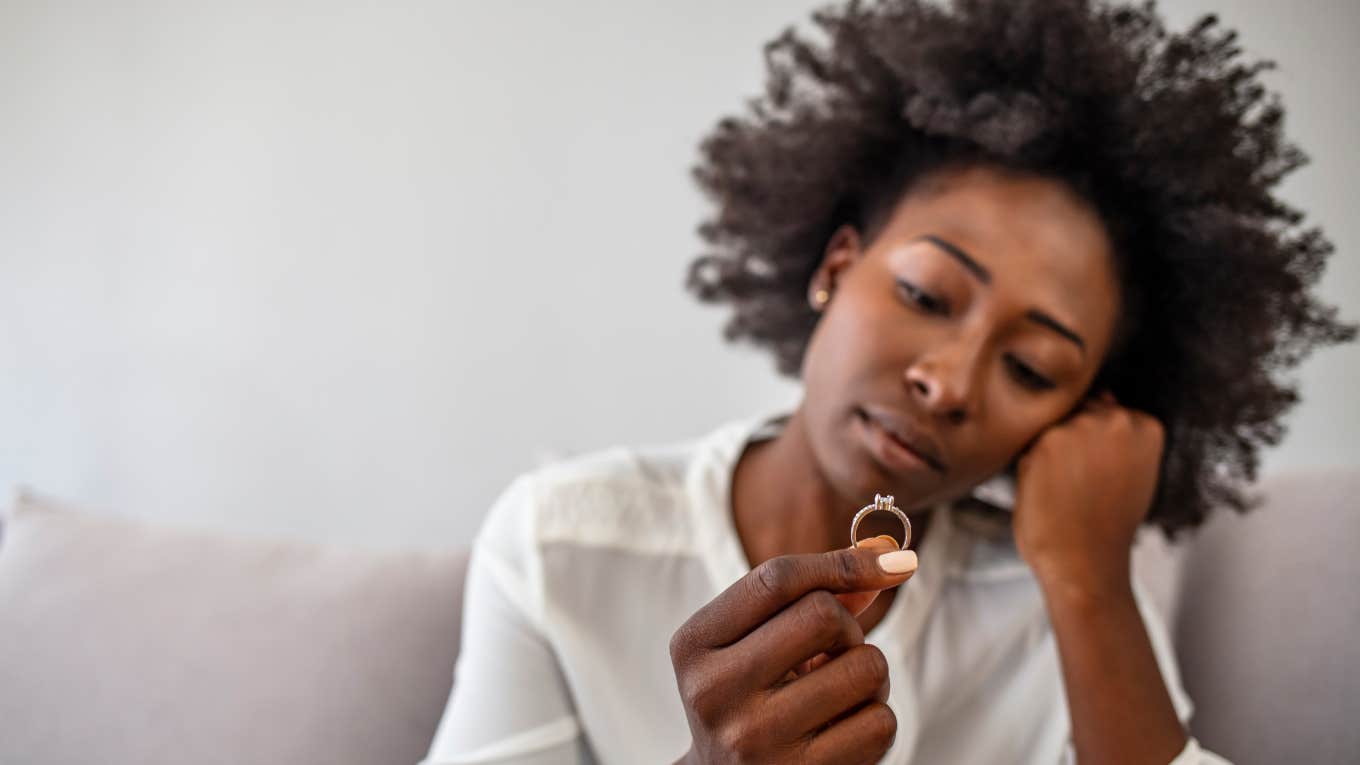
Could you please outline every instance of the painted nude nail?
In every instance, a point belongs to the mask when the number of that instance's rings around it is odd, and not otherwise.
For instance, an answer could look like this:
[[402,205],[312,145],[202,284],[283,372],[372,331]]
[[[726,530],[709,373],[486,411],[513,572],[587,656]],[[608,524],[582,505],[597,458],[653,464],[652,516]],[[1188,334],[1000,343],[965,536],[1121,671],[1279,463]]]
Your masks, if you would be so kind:
[[885,572],[891,574],[898,574],[909,573],[915,570],[919,564],[916,552],[911,550],[899,550],[878,556],[878,565]]

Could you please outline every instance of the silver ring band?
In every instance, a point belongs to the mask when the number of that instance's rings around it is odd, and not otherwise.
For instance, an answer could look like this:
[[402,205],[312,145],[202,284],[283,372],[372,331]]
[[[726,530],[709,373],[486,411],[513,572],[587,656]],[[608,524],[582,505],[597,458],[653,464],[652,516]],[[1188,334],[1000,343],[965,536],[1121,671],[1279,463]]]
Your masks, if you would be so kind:
[[852,547],[857,546],[858,542],[857,533],[858,527],[863,518],[870,513],[877,511],[885,511],[894,513],[903,524],[905,531],[905,537],[898,549],[905,549],[910,545],[912,531],[910,521],[905,513],[894,505],[894,498],[890,495],[882,495],[876,494],[874,503],[866,506],[859,510],[853,518],[850,532]]

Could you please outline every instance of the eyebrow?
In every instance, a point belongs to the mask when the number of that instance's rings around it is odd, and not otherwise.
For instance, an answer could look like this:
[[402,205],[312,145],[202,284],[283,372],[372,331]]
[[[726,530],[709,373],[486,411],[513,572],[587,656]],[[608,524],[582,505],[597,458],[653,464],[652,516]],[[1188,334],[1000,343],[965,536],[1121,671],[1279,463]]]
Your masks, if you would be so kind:
[[991,284],[991,273],[959,247],[934,235],[927,234],[917,238],[931,243],[951,256],[971,272],[984,284]]
[[1084,341],[1078,334],[1063,325],[1047,314],[1037,309],[1031,309],[1024,315],[1032,321],[1049,328],[1070,340],[1078,346],[1084,354],[1086,349]]
[[[916,238],[932,244],[949,255],[975,276],[983,285],[991,285],[992,276],[989,271],[959,247],[934,235],[927,234]],[[1086,347],[1083,338],[1048,314],[1038,309],[1029,309],[1024,317],[1050,329],[1073,342],[1085,353]]]

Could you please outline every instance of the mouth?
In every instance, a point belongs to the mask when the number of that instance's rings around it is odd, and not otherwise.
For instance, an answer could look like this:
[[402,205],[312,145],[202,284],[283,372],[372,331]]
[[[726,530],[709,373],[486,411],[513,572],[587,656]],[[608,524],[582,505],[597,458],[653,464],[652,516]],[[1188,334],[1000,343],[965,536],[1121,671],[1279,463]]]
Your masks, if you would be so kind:
[[939,448],[928,434],[914,426],[906,417],[891,409],[871,405],[855,408],[855,415],[868,432],[871,450],[889,466],[899,470],[927,468],[941,474],[945,473],[947,468]]

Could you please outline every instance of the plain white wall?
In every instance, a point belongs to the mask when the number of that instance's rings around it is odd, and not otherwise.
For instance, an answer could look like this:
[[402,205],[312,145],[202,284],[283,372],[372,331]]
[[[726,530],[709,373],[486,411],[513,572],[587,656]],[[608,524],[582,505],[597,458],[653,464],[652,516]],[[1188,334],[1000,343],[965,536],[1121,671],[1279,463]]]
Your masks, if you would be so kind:
[[[797,387],[776,378],[765,356],[720,342],[721,312],[698,307],[681,287],[687,262],[701,248],[693,230],[706,210],[687,176],[699,139],[721,115],[737,111],[762,81],[760,45],[822,3],[801,0],[644,2],[144,2],[133,5],[9,0],[0,11],[0,487],[22,484],[99,510],[236,531],[378,545],[442,545],[469,540],[489,502],[512,476],[553,454],[695,436],[724,420],[796,401]],[[1360,235],[1349,181],[1360,175],[1355,143],[1358,6],[1348,0],[1308,3],[1181,1],[1166,8],[1177,25],[1217,8],[1253,50],[1281,62],[1270,82],[1287,97],[1290,133],[1315,159],[1283,191],[1329,231],[1338,249],[1321,292],[1353,319],[1360,315]],[[1302,371],[1303,395],[1288,440],[1266,465],[1360,463],[1360,407],[1354,397],[1360,350],[1351,347],[1319,353]]]

